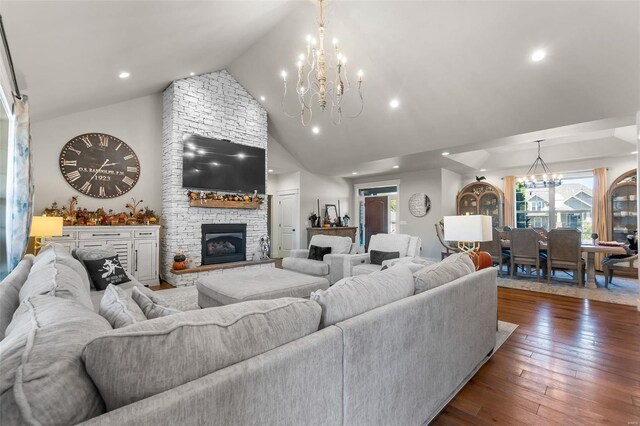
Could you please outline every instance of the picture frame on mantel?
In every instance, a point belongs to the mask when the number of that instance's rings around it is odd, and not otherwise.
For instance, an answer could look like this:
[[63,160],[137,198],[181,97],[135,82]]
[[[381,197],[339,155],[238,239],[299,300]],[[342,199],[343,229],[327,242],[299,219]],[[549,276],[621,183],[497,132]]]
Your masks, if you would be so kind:
[[338,217],[337,209],[336,205],[332,204],[325,204],[325,207],[326,215],[329,219],[331,223],[335,223]]

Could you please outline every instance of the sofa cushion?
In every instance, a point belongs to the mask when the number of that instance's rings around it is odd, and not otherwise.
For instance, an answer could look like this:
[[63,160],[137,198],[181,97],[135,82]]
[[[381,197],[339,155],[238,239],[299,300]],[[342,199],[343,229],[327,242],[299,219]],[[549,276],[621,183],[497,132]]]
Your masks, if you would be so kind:
[[154,303],[147,295],[142,292],[142,290],[137,287],[133,287],[132,290],[131,296],[134,301],[140,308],[144,314],[147,319],[152,319],[175,314],[180,313],[181,311]]
[[445,263],[453,263],[458,267],[464,270],[465,268],[470,272],[475,272],[476,270],[473,261],[469,255],[461,252],[462,253],[456,253],[452,254],[441,261]]
[[[119,285],[118,288],[124,290],[127,295],[131,296],[133,288],[136,287],[143,293],[152,300],[153,303],[167,307],[171,306],[166,300],[155,292],[142,285],[136,278],[129,274],[127,274],[130,281]],[[104,295],[105,290],[90,291],[90,295],[93,305],[94,311],[99,312],[100,303]]]
[[114,329],[121,328],[139,322],[145,321],[148,319],[136,302],[122,289],[113,285],[109,285],[104,294],[100,303],[99,314],[109,321],[109,322]]
[[293,271],[309,275],[320,276],[325,276],[329,274],[329,265],[323,262],[309,259],[287,257],[283,259],[282,265],[284,269]]
[[405,234],[376,234],[371,237],[368,248],[369,251],[373,250],[386,251],[399,251],[399,257],[406,257],[408,253],[409,244],[411,237]]
[[353,242],[350,237],[331,236],[325,235],[313,235],[310,241],[310,246],[313,245],[321,247],[331,247],[331,254],[348,254],[350,253]]
[[415,293],[416,294],[435,288],[469,274],[475,271],[475,267],[470,267],[469,262],[473,265],[472,261],[468,255],[463,253],[457,253],[445,259],[454,258],[449,261],[442,261],[425,267],[414,273]]
[[5,422],[8,418],[18,424],[31,424],[52,425],[75,424],[104,413],[104,404],[91,379],[87,374],[81,359],[82,350],[88,341],[111,328],[106,320],[93,311],[74,301],[46,295],[29,297],[20,305],[9,328],[6,337],[0,344],[0,411]]
[[382,267],[381,265],[371,264],[366,263],[368,264],[359,264],[355,266],[353,266],[352,271],[353,276],[371,274],[371,273],[381,271]]
[[382,265],[384,261],[393,259],[397,259],[400,257],[400,253],[397,251],[390,252],[388,251],[370,250],[369,254],[370,256],[370,263],[377,265]]
[[311,245],[309,249],[309,253],[307,258],[311,260],[322,261],[324,260],[324,256],[331,253],[331,247],[321,247],[313,245]]
[[68,250],[62,245],[58,243],[50,243],[43,247],[39,252],[34,261],[35,270],[38,270],[41,265],[49,264],[54,262],[62,264],[74,270],[78,275],[87,288],[90,288],[90,281],[82,262],[74,258]]
[[[80,261],[84,265],[84,260],[96,260],[114,256],[118,254],[111,245],[106,245],[101,247],[79,248],[72,250],[72,256]],[[90,275],[86,272],[88,278],[93,289],[96,289],[95,285],[91,279]]]
[[63,263],[60,263],[57,259],[49,263],[44,264],[38,261],[37,257],[25,283],[20,290],[19,297],[21,302],[32,296],[46,294],[57,297],[74,300],[92,310],[92,302],[89,294],[90,290],[86,283],[75,270]]
[[322,307],[322,326],[326,327],[373,309],[403,298],[412,295],[414,291],[413,277],[410,270],[405,266],[400,265],[384,271],[375,272],[371,274],[345,278],[339,281],[327,290],[320,290],[311,294],[311,300],[317,301]]
[[91,260],[85,259],[84,264],[96,290],[105,290],[109,284],[118,285],[130,281],[125,270],[121,264],[117,255],[101,259]]
[[[83,356],[87,370],[99,390],[109,410],[123,406],[175,387],[252,357],[317,331],[322,308],[312,301],[295,298],[281,299],[249,301],[225,306],[185,312],[139,323],[103,334],[87,344]],[[167,366],[167,354],[176,354]],[[135,374],[123,374],[123,365],[130,372]]]
[[6,328],[10,323],[16,310],[20,304],[19,295],[20,290],[27,278],[34,260],[34,256],[29,254],[24,257],[5,279],[0,282],[0,341],[4,338]]

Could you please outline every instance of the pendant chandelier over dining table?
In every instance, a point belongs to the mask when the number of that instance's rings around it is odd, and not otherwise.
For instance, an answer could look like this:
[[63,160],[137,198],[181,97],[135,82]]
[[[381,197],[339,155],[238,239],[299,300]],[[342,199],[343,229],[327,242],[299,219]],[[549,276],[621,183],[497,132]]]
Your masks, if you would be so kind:
[[562,175],[552,174],[550,169],[542,158],[540,152],[540,144],[545,140],[537,140],[537,157],[529,169],[524,177],[517,178],[517,182],[522,184],[527,188],[541,188],[556,187],[562,185]]
[[[329,105],[331,119],[334,124],[339,124],[342,119],[344,101],[352,87],[348,78],[346,65],[347,57],[340,51],[337,38],[333,38],[333,55],[325,50],[325,20],[324,5],[326,0],[319,0],[320,14],[318,24],[318,39],[310,35],[306,36],[306,53],[300,53],[297,59],[297,80],[295,88],[296,97],[300,108],[298,114],[290,114],[286,112],[285,101],[287,94],[287,73],[284,69],[281,74],[283,81],[284,88],[282,100],[282,108],[285,114],[291,118],[299,117],[303,126],[307,126],[311,121],[313,114],[314,102],[323,112]],[[363,109],[363,97],[362,93],[363,73],[361,69],[357,74],[357,97],[359,101],[359,111],[348,118],[354,118],[360,115]]]

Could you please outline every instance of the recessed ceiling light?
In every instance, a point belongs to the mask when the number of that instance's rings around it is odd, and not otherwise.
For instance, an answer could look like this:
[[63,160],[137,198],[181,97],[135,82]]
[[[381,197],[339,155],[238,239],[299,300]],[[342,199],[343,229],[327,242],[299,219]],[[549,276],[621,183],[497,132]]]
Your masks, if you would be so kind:
[[237,156],[241,159],[243,159],[247,156],[243,153],[238,153]]
[[273,173],[273,169],[268,169],[269,174],[270,173]]
[[530,59],[535,62],[538,62],[544,59],[546,55],[546,53],[545,51],[541,49],[537,49],[531,54]]
[[398,107],[399,105],[399,100],[397,99],[393,99],[389,102],[389,106],[394,109]]
[[632,151],[631,154],[638,154],[638,151]]
[[478,171],[482,172],[486,172],[486,170],[487,169],[483,168]]
[[319,134],[320,130],[321,129],[317,126],[315,126],[312,128],[312,132],[315,134]]
[[129,77],[131,73],[124,71],[120,73],[119,76],[120,79],[125,79]]
[[399,168],[399,165],[394,165],[393,168],[395,169]]
[[448,152],[442,152],[441,155],[443,156],[447,156],[451,154]]
[[190,72],[190,76],[194,76],[196,74],[194,72]]
[[357,172],[353,172],[350,174],[354,175],[357,175]]
[[265,96],[260,96],[260,99],[263,103],[266,99]]

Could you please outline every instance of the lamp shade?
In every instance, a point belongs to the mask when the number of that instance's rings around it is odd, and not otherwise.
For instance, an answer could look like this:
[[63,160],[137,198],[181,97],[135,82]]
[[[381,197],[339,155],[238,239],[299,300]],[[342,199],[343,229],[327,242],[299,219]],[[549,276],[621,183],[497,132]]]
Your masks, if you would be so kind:
[[459,216],[444,216],[444,238],[448,241],[477,242],[490,241],[493,239],[492,220],[492,216],[480,215],[463,215]]
[[30,234],[31,237],[46,237],[61,236],[63,232],[63,217],[34,216],[32,219]]

